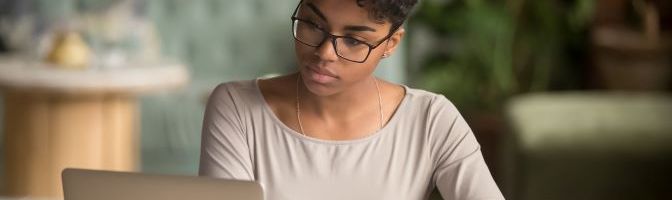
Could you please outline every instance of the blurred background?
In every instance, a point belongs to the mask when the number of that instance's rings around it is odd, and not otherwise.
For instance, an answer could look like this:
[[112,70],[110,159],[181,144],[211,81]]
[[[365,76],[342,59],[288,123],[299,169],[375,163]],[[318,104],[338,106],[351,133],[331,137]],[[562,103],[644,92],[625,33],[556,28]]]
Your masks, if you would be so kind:
[[[479,140],[487,163],[507,199],[672,199],[672,70],[672,0],[421,0],[406,26],[407,35],[399,52],[382,63],[375,73],[384,79],[443,94],[459,108]],[[0,119],[3,151],[1,185],[5,196],[53,196],[58,194],[46,180],[63,167],[72,166],[169,174],[197,175],[202,117],[207,96],[218,83],[293,72],[295,66],[289,18],[297,0],[0,0]]]

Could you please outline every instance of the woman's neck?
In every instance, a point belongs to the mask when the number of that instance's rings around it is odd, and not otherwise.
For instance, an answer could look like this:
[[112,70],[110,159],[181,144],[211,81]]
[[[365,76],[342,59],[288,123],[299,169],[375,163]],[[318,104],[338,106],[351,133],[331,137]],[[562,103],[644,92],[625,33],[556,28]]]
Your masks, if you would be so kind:
[[299,99],[301,106],[301,112],[305,113],[310,112],[314,115],[324,119],[343,119],[363,114],[372,110],[378,110],[379,104],[379,99],[380,91],[377,89],[374,76],[370,76],[370,78],[365,79],[348,87],[337,93],[326,96],[318,96],[309,91],[305,86],[302,81],[299,81]]

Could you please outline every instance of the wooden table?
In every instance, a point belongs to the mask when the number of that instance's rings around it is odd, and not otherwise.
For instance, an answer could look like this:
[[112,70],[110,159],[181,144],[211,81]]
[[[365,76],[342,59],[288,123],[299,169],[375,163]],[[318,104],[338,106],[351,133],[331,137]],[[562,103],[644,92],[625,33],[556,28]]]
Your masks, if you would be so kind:
[[144,93],[177,88],[188,82],[188,72],[184,66],[177,64],[148,64],[136,63],[112,69],[66,70],[58,69],[43,63],[24,59],[4,57],[0,59],[0,90],[5,98],[4,113],[4,177],[4,189],[2,195],[11,196],[51,197],[62,198],[60,173],[63,169],[69,167],[126,171],[136,171],[139,166],[139,114],[136,96]]

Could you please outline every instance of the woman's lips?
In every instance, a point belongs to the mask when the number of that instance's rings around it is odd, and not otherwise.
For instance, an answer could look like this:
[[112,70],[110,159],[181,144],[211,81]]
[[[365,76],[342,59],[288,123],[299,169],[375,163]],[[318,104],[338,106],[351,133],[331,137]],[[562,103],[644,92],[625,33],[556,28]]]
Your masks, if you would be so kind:
[[322,84],[327,84],[333,82],[337,80],[337,77],[329,73],[316,70],[315,69],[311,67],[307,67],[309,75],[308,73],[308,75],[309,79],[315,82]]

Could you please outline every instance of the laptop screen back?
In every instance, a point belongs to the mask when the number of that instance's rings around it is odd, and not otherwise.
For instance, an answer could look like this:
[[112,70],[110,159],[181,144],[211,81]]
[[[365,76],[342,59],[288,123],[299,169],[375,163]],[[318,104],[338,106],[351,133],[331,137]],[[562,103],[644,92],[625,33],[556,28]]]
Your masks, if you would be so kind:
[[63,187],[65,200],[89,200],[93,199],[100,200],[183,200],[187,199],[210,200],[263,200],[263,194],[261,186],[257,182],[217,179],[212,178],[166,175],[154,175],[137,173],[74,169],[65,169],[62,174]]

